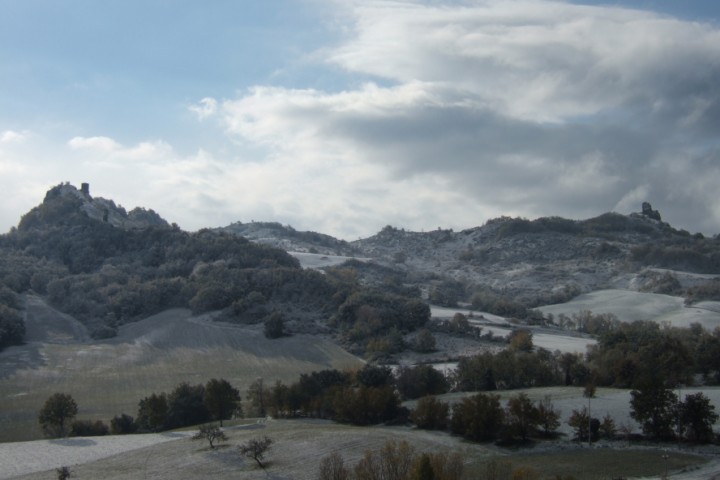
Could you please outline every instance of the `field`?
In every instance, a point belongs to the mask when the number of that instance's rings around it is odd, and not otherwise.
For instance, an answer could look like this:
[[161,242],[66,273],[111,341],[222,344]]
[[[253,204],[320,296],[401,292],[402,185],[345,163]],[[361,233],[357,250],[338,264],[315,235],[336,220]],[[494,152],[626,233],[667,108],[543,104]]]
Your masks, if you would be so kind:
[[[0,442],[0,454],[0,478],[37,479],[55,478],[54,469],[67,464],[77,478],[110,479],[175,479],[181,471],[184,478],[237,478],[314,479],[321,459],[332,451],[340,451],[348,463],[354,464],[369,449],[378,449],[388,440],[407,440],[419,451],[450,451],[463,453],[469,478],[478,478],[492,459],[537,469],[542,478],[561,474],[592,480],[627,476],[656,478],[668,469],[676,479],[693,480],[720,476],[720,460],[707,461],[707,452],[679,450],[667,445],[630,445],[623,441],[599,443],[591,447],[573,442],[566,422],[573,410],[588,405],[580,387],[555,387],[526,390],[533,401],[549,396],[561,413],[560,439],[518,449],[504,449],[488,444],[473,444],[441,432],[428,432],[406,427],[353,427],[312,420],[238,420],[227,429],[231,440],[213,451],[203,442],[190,440],[188,431],[159,434],[42,440],[36,414],[47,397],[57,391],[71,393],[81,407],[78,418],[107,420],[120,413],[136,414],[138,400],[153,392],[169,391],[180,382],[203,383],[213,377],[224,377],[244,393],[250,383],[260,377],[270,384],[277,380],[293,382],[300,373],[329,368],[354,368],[363,362],[322,337],[300,335],[267,341],[259,326],[241,326],[213,321],[212,315],[192,316],[188,310],[175,309],[123,327],[116,338],[92,342],[81,324],[49,307],[38,297],[28,297],[28,344],[0,352]],[[629,391],[600,387],[591,404],[594,417],[612,416],[617,424],[639,431],[629,415]],[[598,298],[614,298],[614,308],[640,307],[640,311],[670,315],[684,309],[675,298],[631,293],[624,297],[607,290]],[[267,472],[239,455],[235,446],[261,434],[274,438]],[[590,340],[544,329],[533,334],[536,344],[568,351],[582,351]],[[496,318],[487,318],[483,328],[496,329],[499,336],[511,328]],[[720,405],[720,388],[702,388],[713,404]],[[435,316],[452,315],[451,309],[432,309]],[[451,403],[469,394],[443,395]],[[505,400],[519,391],[496,392]],[[683,389],[683,396],[699,389]]]
[[330,368],[344,369],[360,366],[362,362],[331,342],[316,336],[300,335],[272,340],[266,339],[258,326],[238,326],[212,321],[210,315],[194,317],[186,310],[171,310],[136,323],[121,327],[118,337],[105,341],[89,342],[82,327],[73,320],[54,311],[37,298],[31,296],[28,300],[28,331],[47,332],[42,339],[29,334],[28,345],[9,348],[0,355],[0,441],[16,441],[42,438],[37,419],[37,413],[46,399],[54,392],[70,393],[79,405],[79,419],[100,419],[106,422],[119,413],[136,414],[138,401],[153,392],[168,392],[181,382],[204,383],[211,378],[225,378],[244,394],[250,383],[260,377],[270,384],[276,381],[293,382],[301,373]]
[[651,320],[661,323],[665,322],[678,327],[686,327],[693,323],[700,323],[706,329],[712,331],[715,327],[720,326],[720,302],[701,302],[696,305],[685,307],[683,298],[673,296],[638,292],[629,290],[613,289],[594,291],[581,295],[566,303],[546,306],[538,308],[545,314],[551,313],[556,317],[560,314],[571,315],[587,309],[595,314],[608,313],[615,314],[619,320],[629,322],[640,320]]
[[[75,477],[108,480],[199,478],[232,479],[236,478],[257,479],[266,478],[308,480],[316,478],[318,466],[322,458],[334,451],[340,452],[347,464],[355,464],[368,449],[377,450],[389,440],[409,442],[417,452],[458,452],[464,457],[468,478],[478,478],[491,460],[510,463],[514,467],[531,467],[540,473],[542,477],[573,474],[578,478],[590,480],[614,478],[623,475],[659,476],[667,469],[671,472],[686,470],[695,475],[707,475],[718,466],[697,455],[669,452],[651,446],[614,449],[568,444],[560,448],[555,444],[519,450],[503,450],[492,445],[468,443],[444,433],[423,431],[402,427],[385,427],[365,428],[336,425],[328,422],[311,420],[271,421],[227,428],[229,441],[212,451],[205,442],[192,440],[178,433],[169,433],[165,438],[149,435],[157,444],[133,446],[139,436],[61,440],[67,444],[59,446],[50,441],[38,441],[31,444],[0,444],[0,463],[13,466],[0,477],[33,480],[53,478],[55,474],[47,471],[63,465],[69,466]],[[236,446],[252,438],[265,435],[275,440],[267,456],[267,471],[262,471],[252,460],[239,456]],[[86,450],[85,459],[78,451]],[[114,447],[104,446],[113,443]]]

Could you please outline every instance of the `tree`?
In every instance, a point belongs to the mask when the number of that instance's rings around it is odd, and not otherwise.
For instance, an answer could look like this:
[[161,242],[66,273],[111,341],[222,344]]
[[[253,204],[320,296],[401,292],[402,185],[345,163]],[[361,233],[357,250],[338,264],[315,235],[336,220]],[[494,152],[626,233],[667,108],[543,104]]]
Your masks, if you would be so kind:
[[269,315],[263,319],[264,327],[264,333],[266,338],[272,339],[276,339],[281,337],[285,334],[284,329],[284,319],[282,313],[278,312],[274,312]]
[[427,353],[435,351],[436,345],[436,339],[428,329],[421,329],[415,339],[414,346],[415,350],[422,353]]
[[77,415],[78,407],[71,395],[62,393],[55,393],[48,398],[39,413],[38,419],[41,426],[46,435],[53,437],[62,437],[66,435],[68,422],[70,421]]
[[674,437],[673,427],[677,414],[677,396],[659,381],[647,381],[640,389],[631,391],[631,409],[630,416],[640,424],[644,434],[659,440],[668,440]]
[[128,434],[135,433],[138,429],[138,425],[134,420],[132,416],[123,413],[119,416],[115,416],[110,422],[110,430],[113,435],[124,434]]
[[461,402],[454,405],[451,421],[451,431],[456,434],[459,434],[471,440],[478,441],[487,441],[496,439],[500,431],[504,424],[504,411],[500,404],[500,398],[498,395],[486,394],[477,394],[471,397],[462,399]]
[[267,415],[266,410],[269,398],[269,390],[263,386],[263,378],[257,378],[249,387],[247,393],[247,397],[253,407],[257,409],[258,416],[263,417]]
[[583,441],[589,438],[588,434],[590,427],[590,416],[587,407],[584,407],[580,410],[573,410],[567,424],[575,430],[575,436],[579,441]]
[[191,438],[194,440],[207,440],[211,449],[214,449],[214,443],[228,440],[228,439],[224,432],[217,425],[208,424],[200,426],[199,431]]
[[432,396],[427,396],[418,400],[416,407],[410,414],[410,419],[418,428],[434,430],[443,430],[447,427],[449,411],[449,407],[447,403],[438,400]]
[[410,399],[414,399],[429,395],[445,394],[448,390],[448,382],[443,373],[439,371],[430,365],[419,365],[412,367],[402,367],[397,371],[396,378],[396,386],[403,398]]
[[334,452],[323,458],[320,463],[318,478],[320,480],[348,480],[350,477],[350,471],[345,467],[343,458],[338,452]]
[[718,418],[714,405],[710,404],[709,400],[701,391],[695,394],[687,395],[684,402],[679,405],[679,419],[681,424],[685,430],[685,436],[689,441],[697,443],[706,443],[712,441],[714,436],[713,427]]
[[538,424],[542,429],[542,434],[549,437],[554,434],[557,429],[560,425],[560,410],[555,409],[550,396],[545,396],[543,400],[538,402],[537,406],[538,414]]
[[169,428],[174,428],[200,424],[206,422],[210,419],[210,414],[204,402],[205,388],[203,385],[193,385],[183,382],[176,387],[168,396],[168,402],[167,420]]
[[354,470],[356,480],[406,480],[409,476],[414,460],[414,449],[405,440],[398,443],[389,440],[378,452],[370,450],[366,451],[364,456],[356,465]]
[[138,406],[137,423],[140,430],[144,431],[155,432],[163,430],[166,426],[167,422],[168,408],[168,403],[166,393],[156,394],[154,393],[140,401]]
[[519,351],[530,352],[533,348],[533,337],[532,333],[528,330],[524,329],[513,330],[508,336],[508,339],[511,349]]
[[599,430],[602,437],[608,439],[613,439],[617,431],[617,428],[613,419],[608,412],[603,418],[599,426]]
[[262,438],[253,438],[246,443],[239,446],[239,450],[241,454],[254,460],[262,469],[266,468],[262,462],[265,454],[273,442],[274,441],[266,436]]
[[230,383],[223,379],[219,379],[212,378],[206,385],[203,399],[204,403],[212,418],[220,421],[220,427],[223,427],[223,420],[231,418],[234,413],[241,412],[241,408],[240,404],[241,398],[238,390],[233,387]]
[[519,436],[523,441],[527,440],[529,435],[536,429],[539,422],[539,413],[537,408],[524,392],[510,398],[507,405],[506,412],[506,421],[511,431],[514,436]]

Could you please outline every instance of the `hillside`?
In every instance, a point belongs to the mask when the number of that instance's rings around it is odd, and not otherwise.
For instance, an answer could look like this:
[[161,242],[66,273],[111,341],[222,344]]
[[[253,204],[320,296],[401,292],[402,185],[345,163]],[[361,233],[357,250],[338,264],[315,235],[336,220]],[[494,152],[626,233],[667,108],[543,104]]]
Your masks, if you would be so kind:
[[0,442],[42,438],[36,415],[46,398],[54,392],[71,392],[81,407],[81,417],[109,419],[123,412],[136,415],[138,400],[154,392],[169,391],[180,382],[203,383],[213,377],[222,377],[239,387],[243,393],[256,378],[264,378],[270,385],[276,380],[289,381],[306,372],[333,368],[344,369],[362,365],[361,361],[327,339],[318,336],[300,335],[273,340],[265,339],[260,325],[239,325],[215,321],[212,314],[195,316],[185,309],[175,309],[120,327],[116,337],[104,340],[89,340],[82,325],[49,306],[40,298],[28,295],[28,331],[42,333],[30,336],[25,345],[8,348],[0,354]]
[[[551,217],[529,220],[505,217],[489,220],[485,225],[457,232],[442,229],[426,232],[412,232],[388,226],[374,236],[350,242],[347,249],[328,249],[334,242],[326,237],[314,244],[312,232],[296,232],[290,227],[267,228],[267,224],[231,225],[221,230],[244,236],[258,242],[281,246],[289,251],[310,252],[369,258],[377,265],[387,269],[403,283],[417,285],[428,295],[433,291],[449,290],[449,298],[438,295],[439,303],[471,302],[474,294],[481,290],[512,297],[529,307],[564,302],[581,293],[610,288],[657,291],[660,276],[668,272],[684,287],[697,284],[704,275],[707,282],[720,272],[720,237],[709,238],[675,229],[658,219],[659,214],[647,206],[654,214],[634,213],[630,215],[607,213],[591,219],[577,221]],[[358,271],[370,283],[378,283],[377,273]],[[301,243],[295,241],[299,237],[306,239]]]

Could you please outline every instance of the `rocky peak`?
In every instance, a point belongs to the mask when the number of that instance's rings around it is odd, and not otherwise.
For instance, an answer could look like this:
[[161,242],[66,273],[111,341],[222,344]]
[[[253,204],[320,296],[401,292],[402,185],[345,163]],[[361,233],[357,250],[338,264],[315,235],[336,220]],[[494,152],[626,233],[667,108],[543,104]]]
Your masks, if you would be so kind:
[[123,229],[144,228],[150,226],[168,226],[167,222],[154,211],[141,208],[134,208],[129,214],[121,205],[116,205],[114,201],[99,197],[93,198],[90,194],[90,185],[82,182],[80,190],[70,183],[66,182],[51,188],[46,194],[43,203],[26,214],[20,222],[21,229],[44,224],[65,224],[80,221],[85,217]]

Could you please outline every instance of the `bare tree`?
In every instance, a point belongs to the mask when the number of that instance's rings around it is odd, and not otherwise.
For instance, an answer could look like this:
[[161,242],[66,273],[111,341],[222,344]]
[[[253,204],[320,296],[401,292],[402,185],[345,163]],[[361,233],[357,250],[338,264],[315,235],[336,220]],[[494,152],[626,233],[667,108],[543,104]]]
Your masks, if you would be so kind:
[[350,471],[345,467],[343,457],[337,452],[333,452],[333,453],[323,458],[320,462],[318,480],[348,480],[350,477]]
[[240,453],[245,456],[254,459],[259,466],[264,469],[265,468],[262,462],[264,455],[274,441],[266,436],[262,438],[255,438],[250,440],[246,443],[239,446]]
[[208,441],[211,449],[214,449],[214,442],[218,442],[225,441],[228,439],[224,432],[216,425],[211,424],[208,424],[200,426],[199,431],[191,438],[194,440],[201,440],[203,439]]

